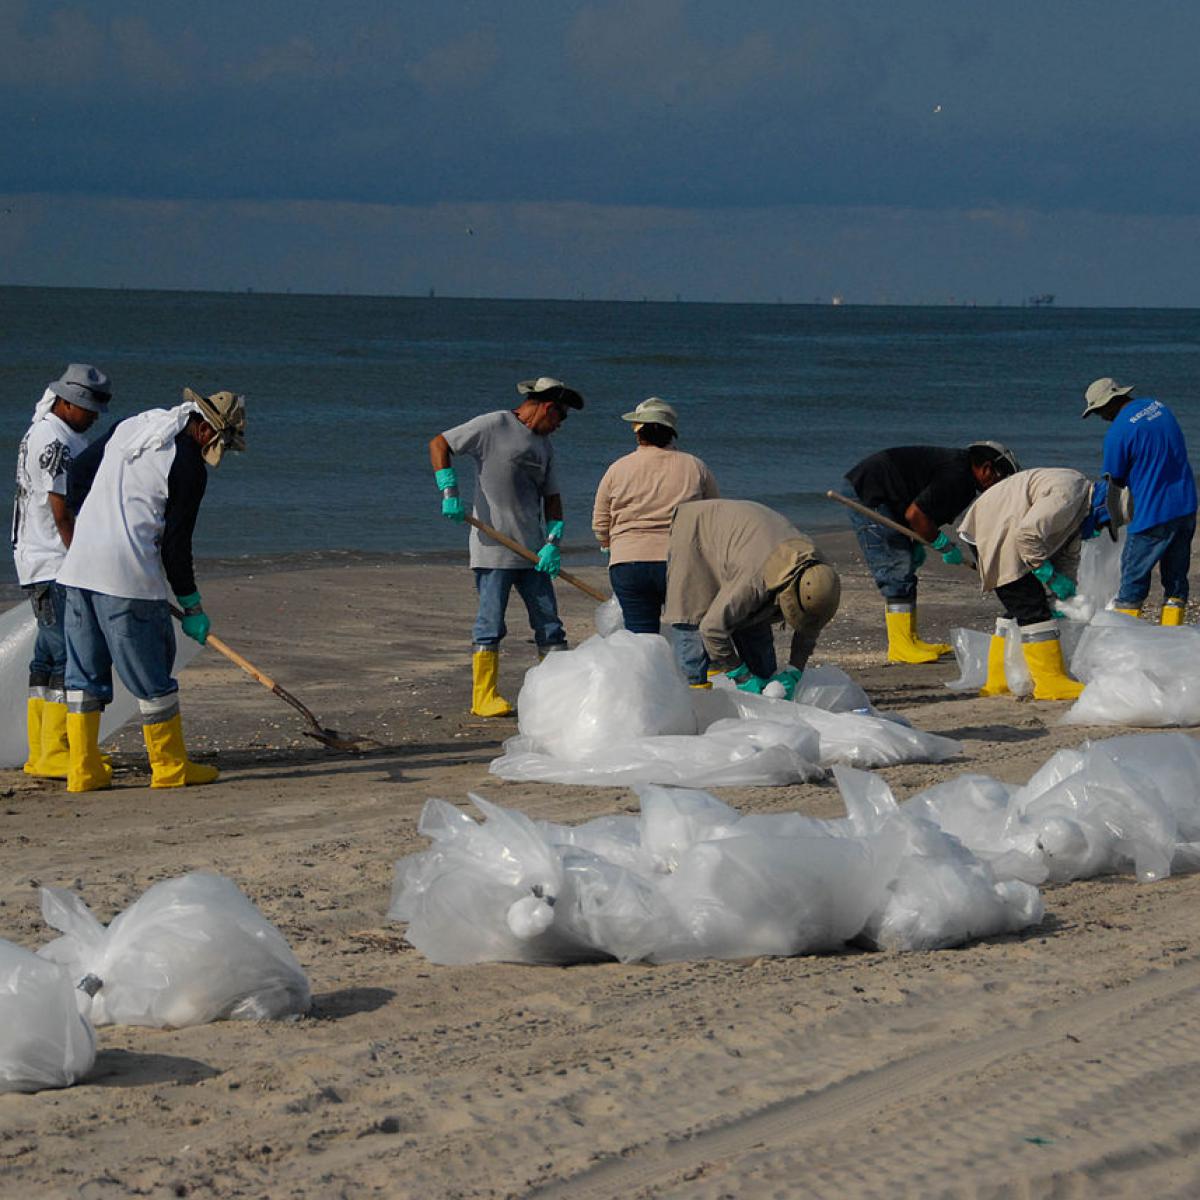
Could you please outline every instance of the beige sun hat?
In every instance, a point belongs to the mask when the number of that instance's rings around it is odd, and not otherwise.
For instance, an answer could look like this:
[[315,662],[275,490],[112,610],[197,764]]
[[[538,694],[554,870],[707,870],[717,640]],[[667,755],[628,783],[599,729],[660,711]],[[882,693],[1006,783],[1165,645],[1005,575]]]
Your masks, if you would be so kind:
[[678,418],[675,409],[660,397],[651,396],[638,404],[634,410],[622,415],[622,420],[637,424],[659,424],[678,432]]
[[184,400],[194,405],[206,423],[216,431],[218,436],[210,441],[201,451],[203,457],[210,466],[217,468],[226,448],[239,452],[245,450],[245,409],[243,397],[230,391],[220,391],[206,397],[186,387],[182,390]]
[[1103,377],[1090,384],[1085,393],[1085,408],[1081,416],[1084,418],[1104,407],[1113,400],[1117,398],[1131,396],[1134,390],[1134,385],[1122,386],[1114,379],[1110,377]]

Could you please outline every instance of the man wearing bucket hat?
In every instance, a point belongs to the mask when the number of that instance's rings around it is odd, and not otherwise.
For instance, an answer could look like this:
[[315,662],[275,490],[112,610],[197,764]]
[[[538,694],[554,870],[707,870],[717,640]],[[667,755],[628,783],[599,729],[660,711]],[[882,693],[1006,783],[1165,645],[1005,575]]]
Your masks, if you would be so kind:
[[1096,414],[1110,425],[1104,440],[1103,470],[1117,485],[1128,486],[1134,510],[1121,560],[1121,581],[1114,607],[1136,618],[1149,594],[1152,571],[1157,564],[1165,595],[1160,620],[1163,625],[1182,625],[1188,600],[1191,545],[1196,526],[1197,492],[1183,434],[1170,408],[1154,398],[1134,396],[1134,387],[1120,385],[1114,378],[1106,377],[1094,381],[1086,390],[1083,418]]
[[[999,442],[978,441],[963,449],[920,445],[895,447],[869,455],[846,473],[842,494],[907,527],[934,546],[948,564],[962,563],[962,553],[939,527],[949,524],[974,500],[977,494],[1020,469],[1013,454]],[[952,648],[947,644],[924,642],[917,633],[917,571],[925,557],[925,546],[854,511],[849,516],[867,565],[884,599],[889,663],[932,663]]]
[[512,707],[498,692],[499,646],[507,631],[504,618],[510,592],[515,586],[525,605],[539,655],[567,648],[566,635],[558,615],[552,580],[560,572],[560,542],[564,531],[563,510],[550,437],[566,421],[569,410],[582,410],[584,398],[559,380],[545,376],[516,385],[522,402],[515,409],[485,413],[435,436],[429,444],[431,462],[442,499],[442,516],[461,524],[468,513],[459,495],[455,455],[472,458],[477,472],[472,516],[532,551],[539,546],[536,566],[472,526],[469,541],[470,559],[479,601],[473,636],[471,713],[485,717],[510,715]]
[[121,422],[80,457],[72,474],[72,494],[87,493],[76,520],[75,535],[58,578],[66,588],[68,791],[83,792],[111,786],[111,770],[98,751],[100,715],[112,696],[112,669],[138,701],[152,774],[151,786],[158,788],[207,783],[217,779],[217,768],[189,762],[184,742],[176,681],[172,675],[176,644],[169,603],[172,592],[183,610],[182,631],[203,645],[210,626],[196,585],[192,559],[192,533],[207,483],[205,464],[216,469],[226,450],[244,450],[245,409],[242,397],[226,390],[205,397],[185,387],[182,403],[174,408],[150,410]]
[[659,397],[649,397],[621,417],[632,425],[638,448],[614,462],[602,478],[595,497],[592,526],[603,552],[609,554],[609,579],[622,611],[625,628],[632,632],[657,634],[666,593],[666,561],[671,520],[678,505],[691,500],[716,498],[720,495],[714,478],[703,461],[674,447],[679,422],[675,409]]
[[[786,698],[792,698],[821,631],[836,612],[840,598],[840,579],[809,539],[780,514],[756,502],[715,499],[686,502],[677,508],[669,536],[665,620],[676,629],[676,655],[686,679],[693,687],[708,687],[709,669],[724,670],[740,690],[761,693],[769,682],[779,683]],[[771,624],[782,620],[793,630],[788,666],[778,672]]]
[[87,447],[86,433],[112,399],[109,377],[91,364],[70,364],[60,379],[48,384],[19,447],[12,529],[13,554],[19,582],[30,597],[37,622],[37,636],[30,666],[27,705],[28,758],[24,766],[25,773],[46,778],[66,778],[68,762],[67,715],[64,688],[66,649],[63,625],[65,594],[56,577],[72,540],[74,519],[67,503],[67,478],[70,465]]
[[[1077,698],[1084,686],[1067,673],[1051,600],[1064,601],[1075,595],[1082,540],[1107,530],[1112,538],[1129,519],[1128,494],[1105,480],[1094,482],[1078,471],[1062,468],[1037,468],[1018,472],[987,489],[970,507],[957,531],[962,541],[974,548],[983,591],[994,591],[1009,621],[1016,620],[1022,652],[1034,685],[1034,700],[1064,700]],[[1004,669],[1005,627],[999,620],[989,646],[987,677],[981,695],[999,695],[1009,692]]]

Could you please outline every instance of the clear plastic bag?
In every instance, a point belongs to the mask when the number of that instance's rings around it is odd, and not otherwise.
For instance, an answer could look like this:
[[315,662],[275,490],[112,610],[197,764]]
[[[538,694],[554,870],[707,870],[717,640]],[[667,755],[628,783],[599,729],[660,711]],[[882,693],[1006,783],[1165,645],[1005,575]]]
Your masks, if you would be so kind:
[[47,923],[64,934],[38,951],[43,958],[62,964],[76,982],[91,976],[95,995],[79,991],[81,1007],[95,1025],[117,1024],[180,1028],[221,1019],[269,1020],[305,1013],[312,1002],[308,980],[283,937],[231,880],[214,874],[195,872],[155,884],[104,928],[75,893],[55,888],[42,888],[42,912]]
[[0,1092],[30,1092],[73,1085],[91,1070],[95,1057],[95,1039],[91,1025],[77,1010],[76,994],[70,974],[62,967],[12,943],[0,939]]

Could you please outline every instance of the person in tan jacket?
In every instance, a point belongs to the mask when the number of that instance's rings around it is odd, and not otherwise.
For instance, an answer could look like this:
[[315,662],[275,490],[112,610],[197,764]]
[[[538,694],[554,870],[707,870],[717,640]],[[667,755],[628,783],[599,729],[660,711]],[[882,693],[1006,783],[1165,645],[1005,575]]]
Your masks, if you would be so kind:
[[[1034,682],[1034,699],[1075,699],[1084,685],[1068,675],[1063,661],[1059,632],[1048,595],[1061,600],[1075,595],[1082,539],[1107,527],[1115,538],[1115,529],[1128,520],[1127,511],[1107,481],[1094,483],[1078,471],[1064,468],[1036,468],[1018,472],[983,492],[969,509],[958,529],[961,540],[975,549],[982,590],[995,592],[1008,618],[1015,619],[1020,630],[1022,650]],[[1004,671],[1004,637],[998,626],[989,646],[988,674],[982,695],[1007,693]]]
[[[777,682],[791,699],[820,632],[836,612],[840,598],[840,578],[810,540],[780,514],[755,502],[716,499],[687,502],[678,507],[670,530],[664,619],[676,629],[676,656],[689,683],[696,687],[708,686],[708,669],[724,670],[741,690],[761,693],[768,682]],[[771,625],[781,619],[793,629],[788,667],[778,672]]]
[[716,481],[703,460],[675,448],[679,420],[673,407],[657,397],[649,397],[621,418],[632,424],[638,448],[614,462],[602,478],[595,497],[592,526],[603,552],[609,555],[609,579],[621,608],[625,627],[630,632],[658,634],[666,589],[666,563],[670,526],[677,505],[686,501],[719,498]]

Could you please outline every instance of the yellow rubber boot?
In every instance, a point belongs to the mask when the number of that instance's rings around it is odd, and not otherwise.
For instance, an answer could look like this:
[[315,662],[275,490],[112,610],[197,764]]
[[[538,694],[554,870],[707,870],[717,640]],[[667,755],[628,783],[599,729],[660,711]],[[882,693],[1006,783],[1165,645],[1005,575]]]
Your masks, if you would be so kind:
[[[35,774],[44,778],[64,779],[68,777],[70,756],[67,729],[67,706],[62,702],[48,700],[44,703],[41,733],[41,754]],[[107,763],[105,756],[100,757]]]
[[28,758],[22,769],[26,774],[35,775],[39,774],[38,767],[41,757],[41,741],[45,702],[43,697],[30,695],[27,700],[27,726]]
[[887,658],[889,662],[916,664],[935,662],[943,655],[952,651],[949,644],[928,643],[919,639],[916,632],[916,613],[914,607],[896,608],[889,606],[886,612],[886,623],[888,638],[888,651]]
[[1184,620],[1186,608],[1186,601],[1181,599],[1172,597],[1165,600],[1160,615],[1160,622],[1162,626],[1180,626],[1184,624]]
[[1136,618],[1140,618],[1140,608],[1132,608],[1114,607],[1113,611]]
[[1005,669],[1005,659],[1006,639],[1004,635],[996,633],[990,639],[987,663],[987,675],[985,683],[979,692],[979,696],[993,696],[1010,694]]
[[1055,623],[1047,622],[1038,625],[1025,627],[1022,631],[1022,650],[1034,684],[1033,699],[1038,700],[1075,700],[1083,690],[1084,685],[1070,676],[1066,671],[1057,626],[1050,632],[1044,627]]
[[143,734],[150,762],[152,775],[151,788],[165,788],[212,783],[220,774],[216,767],[192,762],[187,757],[180,714],[176,713],[165,721],[143,725]]
[[496,717],[510,715],[513,711],[512,706],[497,691],[499,655],[497,649],[481,648],[475,651],[472,662],[473,678],[472,704],[471,711],[473,715],[484,717]]
[[98,748],[99,729],[101,713],[97,711],[78,713],[67,711],[66,724],[69,746],[69,762],[67,776],[67,792],[84,792],[111,788],[112,769],[102,758]]
[[699,683],[690,683],[688,687],[698,690],[712,690],[713,686],[711,680]]

